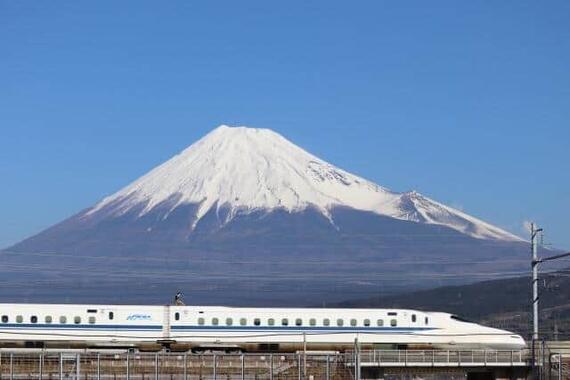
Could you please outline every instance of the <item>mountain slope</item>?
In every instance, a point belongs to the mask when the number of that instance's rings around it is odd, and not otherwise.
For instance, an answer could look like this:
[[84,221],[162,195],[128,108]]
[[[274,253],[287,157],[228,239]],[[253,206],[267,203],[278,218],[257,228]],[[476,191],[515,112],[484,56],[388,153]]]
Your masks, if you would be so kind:
[[475,237],[508,240],[519,240],[516,236],[434,201],[415,192],[397,193],[335,167],[303,150],[271,130],[241,127],[235,128],[220,126],[184,151],[118,192],[104,199],[83,216],[88,218],[107,208],[111,215],[121,215],[134,209],[140,209],[139,216],[145,215],[159,205],[168,203],[171,211],[184,204],[198,204],[191,228],[195,228],[197,223],[212,209],[228,209],[221,223],[227,223],[238,214],[247,214],[255,211],[281,209],[291,212],[298,212],[313,207],[330,220],[332,207],[345,207],[409,221],[444,225]]
[[[181,288],[191,288],[195,299],[206,303],[301,304],[373,294],[380,288],[392,290],[437,284],[469,282],[501,272],[523,269],[528,248],[521,239],[496,227],[414,192],[397,193],[340,169],[310,154],[271,130],[220,126],[179,154],[126,187],[95,205],[1,253],[4,265],[0,270],[0,290],[0,297],[26,296],[58,299],[60,292],[46,296],[44,283],[57,284],[73,299],[104,300],[114,297],[120,302],[128,302],[140,296],[142,302],[164,302],[164,296]],[[127,292],[130,288],[146,290],[139,295]],[[26,281],[26,290],[13,285]],[[115,292],[116,287],[125,290],[120,295]]]

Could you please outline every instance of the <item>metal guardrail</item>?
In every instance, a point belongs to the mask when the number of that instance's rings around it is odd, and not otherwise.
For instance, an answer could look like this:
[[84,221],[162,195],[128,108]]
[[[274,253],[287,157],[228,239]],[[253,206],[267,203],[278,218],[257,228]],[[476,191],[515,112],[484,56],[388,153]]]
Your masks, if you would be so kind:
[[27,353],[20,351],[14,352],[3,350],[0,353],[0,380],[36,379],[41,380],[62,380],[66,379],[81,380],[85,379],[98,380],[265,380],[307,380],[311,379],[336,380],[352,379],[350,369],[341,362],[343,356],[333,354],[305,355],[300,353],[292,354],[269,353],[265,354],[224,354],[152,353],[125,352],[121,353],[89,352],[81,353],[48,351]]
[[[361,351],[358,360],[362,367],[371,367],[375,366],[384,367],[409,367],[413,366],[420,367],[459,367],[498,366],[502,367],[525,366],[529,366],[529,360],[530,354],[527,350],[519,351],[496,351],[482,350],[460,351],[418,350],[374,350],[372,351]],[[354,353],[348,353],[347,359],[353,364],[356,358]]]
[[548,379],[554,379],[559,380],[570,379],[570,355],[557,354],[553,354],[551,358],[550,367],[548,373]]
[[528,353],[524,351],[440,351],[382,350],[323,354],[319,353],[215,354],[115,352],[94,352],[12,351],[0,350],[0,380],[36,379],[41,380],[73,379],[112,380],[239,380],[253,379],[282,380],[336,380],[359,379],[362,367],[471,367],[478,366],[501,367],[524,366],[528,365],[526,358]]

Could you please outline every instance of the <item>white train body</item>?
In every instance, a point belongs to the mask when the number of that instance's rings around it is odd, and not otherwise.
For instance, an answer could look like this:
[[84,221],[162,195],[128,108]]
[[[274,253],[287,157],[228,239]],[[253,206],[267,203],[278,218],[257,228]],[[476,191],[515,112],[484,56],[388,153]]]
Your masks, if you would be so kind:
[[401,309],[338,309],[316,308],[246,308],[203,306],[76,305],[35,304],[0,304],[0,346],[26,345],[30,346],[143,347],[165,345],[196,349],[255,350],[291,351],[306,348],[310,350],[341,350],[353,348],[356,340],[363,348],[391,348],[486,349],[517,350],[526,347],[522,337],[507,331],[491,328],[464,321],[450,314]]

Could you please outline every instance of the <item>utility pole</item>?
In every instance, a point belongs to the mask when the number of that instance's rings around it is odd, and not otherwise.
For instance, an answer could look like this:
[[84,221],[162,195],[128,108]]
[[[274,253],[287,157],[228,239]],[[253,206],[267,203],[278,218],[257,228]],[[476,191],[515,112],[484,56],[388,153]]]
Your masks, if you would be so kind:
[[535,378],[537,377],[536,368],[536,349],[535,345],[539,338],[538,311],[539,296],[538,293],[538,267],[539,263],[538,256],[538,248],[537,239],[538,233],[542,231],[542,229],[537,229],[534,223],[531,223],[531,247],[532,259],[531,263],[532,275],[532,297],[533,319],[533,329],[531,342],[532,358],[532,367]]
[[531,222],[531,245],[532,259],[531,263],[532,273],[532,292],[533,320],[533,331],[531,343],[532,353],[532,363],[534,378],[538,378],[536,358],[536,349],[535,345],[539,338],[539,318],[538,305],[539,301],[538,286],[538,265],[543,262],[550,261],[567,257],[570,257],[570,252],[539,259],[538,256],[538,245],[537,238],[539,233],[544,230],[541,228],[536,228],[535,224]]
[[533,309],[533,330],[532,339],[533,347],[535,341],[539,339],[538,322],[538,305],[539,301],[538,288],[538,266],[540,262],[538,259],[538,249],[537,238],[539,232],[543,231],[543,228],[537,229],[534,223],[531,223],[531,241],[532,261],[531,265],[532,271],[532,289],[533,297],[532,301]]
[[307,345],[306,334],[307,333],[303,332],[303,379],[307,379]]
[[355,337],[354,346],[354,361],[355,377],[354,375],[355,380],[361,380],[361,373],[360,352],[360,347],[358,337],[358,333],[356,339]]

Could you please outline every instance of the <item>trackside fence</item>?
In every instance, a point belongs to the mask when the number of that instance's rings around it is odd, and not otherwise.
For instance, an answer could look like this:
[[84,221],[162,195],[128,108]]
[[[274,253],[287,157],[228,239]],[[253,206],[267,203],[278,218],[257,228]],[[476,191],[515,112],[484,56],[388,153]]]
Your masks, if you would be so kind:
[[[498,351],[480,350],[458,351],[418,350],[375,350],[373,351],[361,351],[359,357],[359,361],[362,366],[439,366],[447,367],[454,366],[472,367],[483,366],[499,366],[503,367],[520,366],[528,366],[528,353],[525,351]],[[352,357],[354,353],[347,353]]]
[[501,366],[505,367],[524,366],[528,364],[526,360],[527,353],[522,351],[440,351],[376,350],[368,351],[322,354],[297,353],[243,354],[201,354],[160,352],[156,353],[123,352],[117,353],[102,352],[0,351],[0,380],[44,379],[103,380],[251,380],[354,380],[361,379],[361,367],[452,367]]
[[570,379],[570,354],[566,355],[560,354],[553,354],[550,358],[550,367],[548,371],[547,379],[552,380],[566,380]]

